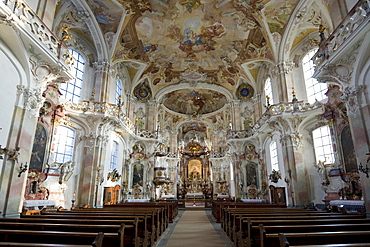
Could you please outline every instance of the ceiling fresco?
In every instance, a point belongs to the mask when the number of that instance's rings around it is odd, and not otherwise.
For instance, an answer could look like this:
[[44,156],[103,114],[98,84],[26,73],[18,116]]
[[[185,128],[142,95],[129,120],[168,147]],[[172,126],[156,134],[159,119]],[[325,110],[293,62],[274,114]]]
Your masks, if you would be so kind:
[[271,33],[278,33],[281,35],[283,34],[283,30],[288,20],[290,15],[298,2],[298,0],[275,0],[272,4],[268,5],[264,11],[264,15],[266,16],[266,20],[268,24]]
[[237,77],[242,74],[240,64],[250,60],[260,59],[265,60],[273,60],[274,56],[265,31],[258,19],[264,6],[269,1],[255,0],[244,1],[240,0],[137,0],[133,1],[119,1],[122,5],[129,6],[129,22],[121,33],[116,48],[113,59],[119,61],[126,60],[133,60],[149,64],[145,74],[155,74],[160,70],[163,80],[154,80],[156,85],[162,82],[172,82],[178,80],[181,73],[194,72],[203,73],[208,81],[215,83],[228,83],[232,87],[236,85]]
[[112,32],[116,32],[122,16],[122,12],[123,12],[122,8],[118,8],[119,6],[112,1],[104,0],[98,1],[100,0],[88,0],[87,2],[94,14],[96,19],[100,26],[103,32],[103,33]]
[[[90,10],[83,13],[74,10],[65,15],[59,26],[69,25],[74,33],[82,36],[94,46],[92,38],[95,34],[88,30],[82,20],[93,14],[101,32],[104,36],[111,62],[126,68],[129,83],[125,89],[133,91],[143,79],[147,81],[153,95],[169,86],[187,82],[190,87],[194,82],[213,84],[221,86],[229,91],[231,95],[248,100],[253,93],[244,96],[238,91],[243,81],[255,89],[259,74],[264,63],[275,63],[276,57],[287,23],[299,0],[87,0],[86,2]],[[214,92],[204,92],[197,90],[203,98],[197,103],[189,96],[193,90],[186,91],[180,90],[167,94],[164,103],[167,108],[179,113],[188,114],[203,114],[214,112],[223,107],[226,97],[222,95],[218,96],[213,96]],[[292,49],[292,45],[299,43],[308,33],[315,31],[315,25],[306,26],[307,22],[313,22],[308,18],[296,26],[302,25],[299,32],[295,33],[295,38],[287,42],[287,48]],[[203,107],[201,100],[208,100],[208,95],[221,99],[217,107],[208,102]],[[176,98],[193,102],[185,108],[181,101],[174,104],[169,102]],[[313,14],[309,13],[308,17],[321,21],[317,16],[322,15],[318,12]],[[95,44],[98,50],[103,45]]]
[[164,106],[173,111],[176,112],[189,115],[194,115],[205,114],[209,113],[214,112],[220,109],[226,104],[227,100],[223,94],[210,90],[197,89],[197,90],[183,89],[174,91],[165,95],[163,101]]
[[181,70],[192,67],[200,67],[205,70],[216,70],[221,66],[234,61],[238,57],[239,51],[244,40],[248,39],[250,31],[258,28],[257,24],[252,18],[246,19],[242,12],[235,9],[230,1],[226,1],[220,2],[212,0],[195,1],[183,0],[170,0],[164,6],[153,1],[151,11],[144,11],[134,24],[139,38],[143,44],[142,50],[149,55],[149,60],[159,62],[160,64],[171,63],[174,70]]

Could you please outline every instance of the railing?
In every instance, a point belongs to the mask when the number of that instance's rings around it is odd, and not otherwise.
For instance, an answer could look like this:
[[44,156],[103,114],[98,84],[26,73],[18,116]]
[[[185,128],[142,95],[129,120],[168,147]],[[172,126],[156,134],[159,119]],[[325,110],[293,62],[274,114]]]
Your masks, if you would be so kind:
[[231,139],[238,139],[251,137],[255,133],[269,120],[275,116],[285,115],[283,114],[302,113],[318,109],[323,107],[323,104],[319,102],[316,102],[313,104],[301,101],[298,102],[292,102],[275,104],[268,107],[264,113],[249,130],[234,131],[230,131],[228,138]]
[[117,105],[104,102],[90,102],[86,101],[81,103],[73,103],[69,101],[65,103],[66,110],[72,111],[79,111],[84,113],[99,114],[111,116],[116,117],[125,126],[131,131],[133,132],[135,131],[135,127],[131,120],[125,115]]
[[39,45],[43,45],[46,51],[49,55],[57,60],[70,71],[74,62],[73,56],[69,53],[68,49],[54,34],[42,21],[33,11],[24,0],[3,0],[0,4],[0,9],[1,19],[8,23],[12,23],[22,30],[32,39]]
[[349,13],[348,15],[326,40],[321,44],[318,51],[312,59],[315,65],[317,70],[320,66],[322,64],[332,56],[335,51],[341,47],[345,41],[357,31],[361,27],[368,24],[368,20],[370,15],[370,0],[360,0]]

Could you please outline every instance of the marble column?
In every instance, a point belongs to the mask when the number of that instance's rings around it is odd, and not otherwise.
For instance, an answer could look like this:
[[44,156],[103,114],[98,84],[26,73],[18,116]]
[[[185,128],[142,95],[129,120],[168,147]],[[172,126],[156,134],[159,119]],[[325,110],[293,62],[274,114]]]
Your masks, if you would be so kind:
[[147,106],[147,122],[148,130],[151,131],[155,131],[157,127],[156,125],[157,121],[156,117],[157,109],[157,102],[154,100],[149,100]]
[[14,157],[11,153],[3,154],[4,158],[2,168],[0,172],[0,210],[4,216],[17,216],[22,211],[24,194],[28,171],[26,170],[22,173],[20,173],[21,164],[26,165],[29,161],[31,157],[33,144],[33,139],[35,134],[38,114],[39,109],[43,101],[43,98],[40,90],[32,89],[27,89],[23,87],[18,87],[18,96],[24,96],[24,105],[14,107],[13,121],[10,129],[8,141],[6,144],[6,148],[11,151],[15,151],[18,146],[20,148],[19,152]]
[[78,204],[83,205],[91,205],[95,206],[100,203],[101,205],[101,197],[102,189],[100,185],[100,182],[102,170],[102,166],[105,156],[105,152],[106,142],[105,137],[91,133],[81,138],[84,143],[84,146],[82,154],[83,158],[82,157],[81,172],[80,183],[77,200]]
[[[355,86],[349,87],[344,90],[344,94],[342,99],[344,99],[346,104],[354,146],[357,162],[365,167],[366,167],[366,163],[370,169],[370,161],[368,162],[370,155],[366,155],[369,153],[370,145],[369,141],[370,139],[370,106],[365,102],[369,102],[365,98],[368,93],[369,89],[368,89],[361,85],[362,86]],[[364,172],[359,171],[361,183],[362,184],[364,200],[367,213],[367,217],[370,217],[370,180]]]
[[233,130],[241,130],[241,119],[240,115],[241,111],[241,104],[239,100],[233,100],[231,106],[232,110],[233,122]]
[[134,95],[130,94],[127,94],[126,97],[127,97],[127,101],[126,114],[129,119],[134,120],[135,118],[134,111],[135,113],[135,107],[137,100]]
[[94,89],[98,98],[94,100],[100,102],[109,102],[109,97],[110,87],[109,78],[110,78],[108,73],[110,66],[108,62],[106,61],[99,61],[93,63],[93,66],[95,70],[95,87]]
[[308,199],[307,176],[306,176],[302,158],[298,153],[295,153],[293,144],[292,139],[290,134],[286,134],[281,136],[281,140],[284,164],[284,170],[286,174],[289,178],[289,184],[287,187],[288,202],[288,206],[300,206],[308,204]]
[[273,103],[284,102],[289,102],[287,90],[287,85],[291,85],[291,74],[293,66],[293,63],[288,61],[281,61],[283,62],[279,62],[276,66],[276,69],[273,71],[275,76],[276,81],[278,86],[277,88],[278,90],[277,94],[275,93],[274,92],[274,96],[279,95],[279,98],[274,99]]

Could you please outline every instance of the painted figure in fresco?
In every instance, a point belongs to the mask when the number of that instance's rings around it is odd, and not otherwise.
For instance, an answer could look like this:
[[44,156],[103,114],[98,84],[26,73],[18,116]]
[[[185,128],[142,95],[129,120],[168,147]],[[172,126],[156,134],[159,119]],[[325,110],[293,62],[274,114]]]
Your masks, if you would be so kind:
[[181,0],[179,3],[180,5],[185,6],[188,12],[191,13],[192,13],[192,10],[197,8],[202,5],[200,0]]
[[41,172],[43,165],[44,161],[44,157],[46,146],[47,137],[46,130],[41,124],[37,124],[37,126],[35,134],[34,142],[32,150],[30,165],[30,169],[35,169]]
[[93,0],[88,2],[93,6],[93,9],[94,13],[98,22],[104,24],[110,24],[116,21],[116,18],[106,13],[109,11],[109,7],[102,2],[102,1],[97,0]]

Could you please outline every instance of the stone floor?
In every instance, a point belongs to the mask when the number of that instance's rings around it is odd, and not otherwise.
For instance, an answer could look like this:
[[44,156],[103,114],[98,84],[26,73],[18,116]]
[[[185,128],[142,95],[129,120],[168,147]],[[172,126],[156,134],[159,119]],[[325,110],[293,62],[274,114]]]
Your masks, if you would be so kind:
[[211,209],[200,206],[190,206],[179,210],[179,217],[174,221],[176,222],[170,224],[167,230],[156,246],[157,247],[190,247],[194,246],[215,247],[232,247],[232,245],[227,237],[221,228],[219,223],[216,223],[211,214]]

